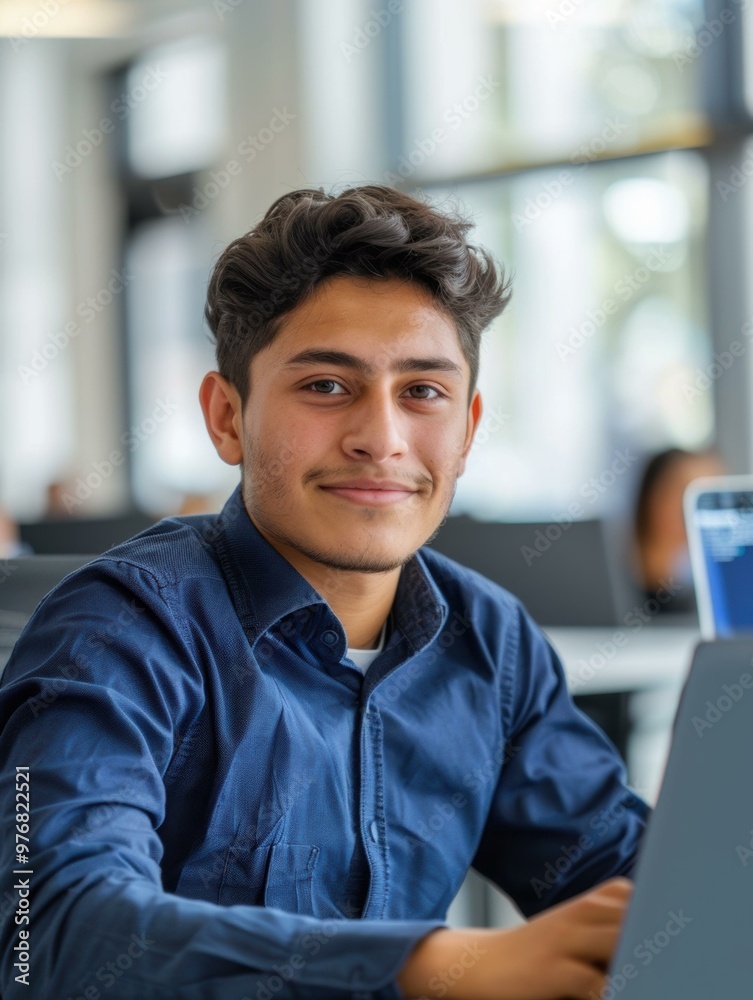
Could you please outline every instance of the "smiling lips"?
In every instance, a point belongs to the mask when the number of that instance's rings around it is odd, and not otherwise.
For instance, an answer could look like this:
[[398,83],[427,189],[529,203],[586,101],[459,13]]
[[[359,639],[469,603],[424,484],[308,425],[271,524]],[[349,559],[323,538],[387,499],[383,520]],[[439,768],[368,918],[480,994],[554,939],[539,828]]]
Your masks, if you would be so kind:
[[356,479],[340,484],[319,487],[330,493],[355,503],[380,506],[385,506],[405,500],[418,491],[396,481],[372,479]]

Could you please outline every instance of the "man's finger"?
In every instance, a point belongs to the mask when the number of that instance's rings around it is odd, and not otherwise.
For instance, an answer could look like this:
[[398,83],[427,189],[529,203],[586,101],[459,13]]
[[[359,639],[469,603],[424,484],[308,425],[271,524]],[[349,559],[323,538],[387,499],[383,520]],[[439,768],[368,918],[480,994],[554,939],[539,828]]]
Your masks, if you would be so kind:
[[566,942],[568,954],[572,957],[595,963],[608,964],[615,950],[620,937],[621,925],[617,924],[611,925],[581,926],[575,926],[571,928]]

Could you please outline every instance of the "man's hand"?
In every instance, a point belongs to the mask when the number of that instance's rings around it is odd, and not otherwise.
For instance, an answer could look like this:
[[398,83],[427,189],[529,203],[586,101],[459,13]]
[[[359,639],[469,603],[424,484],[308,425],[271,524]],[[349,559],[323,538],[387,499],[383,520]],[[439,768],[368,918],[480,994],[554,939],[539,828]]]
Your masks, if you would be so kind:
[[442,929],[432,932],[417,945],[396,980],[406,998],[443,997],[447,1000],[597,1000],[606,981],[605,972],[615,949],[633,885],[627,878],[614,878],[533,918],[526,924],[507,930],[479,929]]

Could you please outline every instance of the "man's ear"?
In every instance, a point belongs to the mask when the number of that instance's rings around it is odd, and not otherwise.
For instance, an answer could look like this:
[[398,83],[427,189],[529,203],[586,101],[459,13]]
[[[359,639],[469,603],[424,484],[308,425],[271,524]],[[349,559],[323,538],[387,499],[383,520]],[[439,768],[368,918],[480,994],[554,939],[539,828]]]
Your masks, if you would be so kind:
[[214,446],[221,459],[229,465],[241,465],[243,459],[242,442],[242,403],[237,389],[217,371],[210,371],[203,379],[199,392],[199,398],[207,430]]
[[470,451],[475,433],[482,415],[483,407],[480,391],[476,388],[472,397],[469,407],[466,436],[458,465],[458,477],[462,475],[465,470],[467,457]]

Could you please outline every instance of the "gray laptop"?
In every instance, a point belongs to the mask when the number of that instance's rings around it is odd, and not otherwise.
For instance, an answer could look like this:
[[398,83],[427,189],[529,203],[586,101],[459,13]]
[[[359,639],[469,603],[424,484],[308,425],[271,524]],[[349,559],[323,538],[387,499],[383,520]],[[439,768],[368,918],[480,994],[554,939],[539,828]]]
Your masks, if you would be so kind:
[[603,996],[605,1000],[748,1000],[753,996],[753,638],[702,642],[697,648],[676,715],[671,748],[658,801],[647,830],[636,869],[633,895]]

